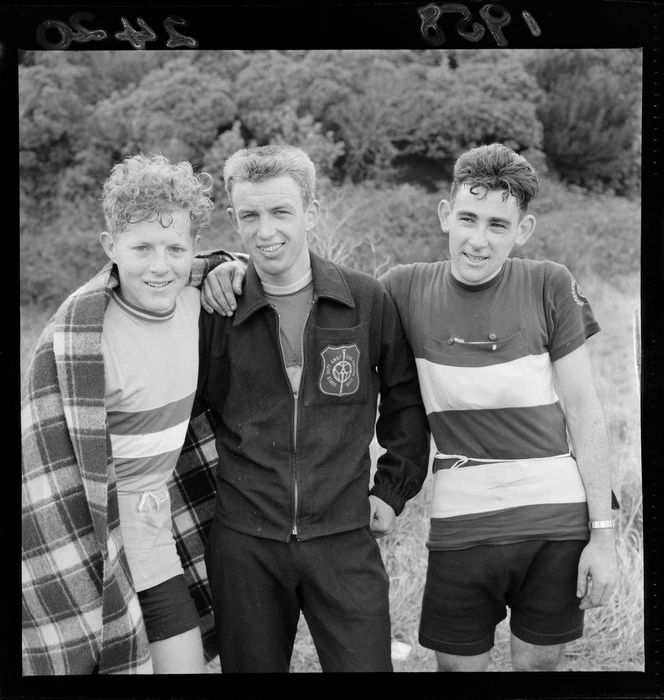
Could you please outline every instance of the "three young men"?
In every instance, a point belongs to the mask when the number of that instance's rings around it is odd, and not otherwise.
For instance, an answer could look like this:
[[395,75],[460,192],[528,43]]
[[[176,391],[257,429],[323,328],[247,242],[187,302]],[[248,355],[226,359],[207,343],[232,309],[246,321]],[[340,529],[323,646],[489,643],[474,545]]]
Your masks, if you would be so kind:
[[[465,153],[456,164],[451,196],[438,207],[442,229],[449,235],[450,261],[395,267],[378,282],[311,254],[306,239],[318,216],[313,163],[300,150],[285,147],[245,150],[229,159],[224,173],[232,220],[252,260],[235,317],[202,314],[197,412],[209,406],[219,414],[216,512],[206,552],[223,671],[287,671],[300,612],[304,611],[324,670],[390,670],[388,581],[372,533],[388,534],[406,501],[417,493],[426,475],[429,425],[436,444],[429,562],[419,641],[436,651],[440,670],[486,670],[496,624],[511,607],[512,659],[515,670],[554,670],[566,643],[582,635],[583,609],[607,603],[615,577],[608,442],[584,341],[600,329],[573,276],[561,265],[508,258],[513,247],[525,243],[536,225],[526,208],[539,189],[537,174],[524,159],[497,143]],[[28,397],[24,409],[24,673],[142,672],[160,668],[201,669],[200,640],[185,587],[161,589],[179,579],[163,486],[180,448],[193,392],[191,344],[197,337],[188,324],[198,311],[186,303],[185,278],[205,216],[189,201],[166,193],[167,203],[129,202],[101,240],[113,263],[64,303],[43,335],[29,373]],[[172,567],[156,578],[144,535],[155,535]],[[369,495],[369,447],[375,426],[383,454]],[[162,616],[152,616],[167,601],[165,654],[160,651]],[[149,340],[177,319],[185,324],[155,344]],[[174,496],[186,511],[187,479]],[[156,369],[177,381],[167,387],[153,374]]]

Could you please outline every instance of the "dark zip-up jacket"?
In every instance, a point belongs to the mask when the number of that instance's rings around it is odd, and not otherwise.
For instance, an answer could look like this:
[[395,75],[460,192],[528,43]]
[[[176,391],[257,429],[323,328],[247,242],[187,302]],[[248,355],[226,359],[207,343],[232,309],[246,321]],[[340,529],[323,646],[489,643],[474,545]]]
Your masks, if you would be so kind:
[[312,253],[313,305],[303,332],[304,368],[299,392],[294,395],[287,375],[280,346],[278,313],[265,298],[255,267],[250,260],[243,291],[234,317],[201,313],[199,388],[194,413],[211,406],[220,417],[216,440],[218,454],[216,519],[230,528],[256,536],[285,541],[295,534],[301,541],[369,525],[370,444],[375,433],[386,452],[379,457],[372,492],[400,513],[408,499],[419,491],[427,474],[430,434],[420,394],[414,357],[403,334],[396,307],[380,282],[369,275],[334,264]]

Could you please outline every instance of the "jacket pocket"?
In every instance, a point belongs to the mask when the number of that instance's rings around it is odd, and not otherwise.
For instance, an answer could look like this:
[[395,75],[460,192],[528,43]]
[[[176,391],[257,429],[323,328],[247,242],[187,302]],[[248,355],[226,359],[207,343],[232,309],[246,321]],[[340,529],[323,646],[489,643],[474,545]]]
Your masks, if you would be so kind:
[[351,328],[334,329],[314,327],[309,343],[305,381],[304,403],[309,406],[322,405],[342,405],[366,402],[368,391],[368,385],[371,380],[368,341],[368,324],[362,324]]

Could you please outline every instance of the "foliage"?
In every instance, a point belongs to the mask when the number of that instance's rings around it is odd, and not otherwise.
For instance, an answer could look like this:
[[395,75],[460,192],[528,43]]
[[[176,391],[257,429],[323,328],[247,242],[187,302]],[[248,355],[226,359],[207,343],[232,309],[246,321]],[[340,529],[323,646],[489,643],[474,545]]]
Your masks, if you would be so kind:
[[59,179],[63,170],[70,166],[78,141],[77,136],[84,130],[90,107],[81,98],[87,91],[87,76],[84,70],[74,65],[65,64],[56,68],[45,65],[19,66],[19,144],[20,188],[23,203],[27,209],[39,207],[50,216],[57,206],[59,197]]
[[[336,250],[355,266],[375,274],[392,263],[446,258],[446,242],[437,222],[436,207],[447,185],[453,161],[462,150],[486,141],[501,140],[527,156],[542,173],[551,172],[537,207],[542,209],[536,235],[523,254],[566,260],[609,274],[638,266],[637,210],[621,200],[585,198],[557,179],[595,187],[609,186],[626,191],[638,181],[639,138],[613,140],[608,161],[580,157],[578,171],[570,172],[570,158],[557,156],[563,140],[588,128],[592,100],[607,99],[598,134],[585,140],[601,155],[604,132],[637,119],[641,55],[633,51],[554,52],[521,50],[490,51],[344,50],[286,51],[25,52],[19,66],[21,255],[23,280],[22,299],[50,304],[63,297],[97,262],[96,241],[103,224],[99,200],[102,184],[113,164],[134,152],[160,151],[174,158],[185,158],[214,177],[218,222],[224,219],[223,162],[237,148],[266,143],[295,143],[310,153],[317,165],[324,216],[313,244],[329,251]],[[568,99],[566,111],[553,109],[556,99],[582,87],[586,94],[575,107]],[[60,259],[62,267],[49,273],[48,260]],[[237,240],[224,228],[223,241]],[[624,165],[610,170],[616,158]]]
[[536,111],[544,129],[543,147],[553,167],[567,182],[600,191],[611,190],[626,194],[636,193],[639,184],[640,144],[640,89],[641,59],[639,51],[551,50],[531,53],[528,66],[546,95]]
[[560,200],[557,206],[547,211],[545,202],[544,212],[539,215],[537,199],[532,211],[536,215],[537,225],[533,235],[524,247],[515,249],[514,255],[539,259],[551,259],[566,265],[574,274],[582,275],[592,271],[607,278],[618,275],[636,272],[640,269],[640,209],[638,203],[623,197],[590,194],[586,192],[566,188],[558,192]]
[[500,141],[520,152],[526,149],[539,150],[542,145],[542,128],[536,113],[536,106],[541,97],[541,91],[515,54],[504,52],[488,54],[480,51],[440,53],[440,64],[430,67],[418,65],[411,66],[412,106],[413,112],[410,116],[408,137],[402,147],[405,152],[423,154],[437,159],[456,158],[462,151],[484,143]]
[[137,151],[160,152],[172,159],[187,159],[199,164],[206,151],[212,144],[220,131],[231,126],[237,114],[237,107],[231,95],[231,83],[211,73],[205,73],[188,58],[178,57],[146,75],[138,84],[99,103],[94,115],[102,143],[113,144],[126,154]]

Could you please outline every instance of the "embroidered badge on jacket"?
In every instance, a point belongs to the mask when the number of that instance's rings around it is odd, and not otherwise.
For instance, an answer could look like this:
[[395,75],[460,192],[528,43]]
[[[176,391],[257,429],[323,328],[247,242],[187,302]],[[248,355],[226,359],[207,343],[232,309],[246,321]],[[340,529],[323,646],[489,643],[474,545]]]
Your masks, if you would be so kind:
[[322,368],[319,380],[319,387],[322,393],[332,396],[345,396],[355,393],[359,387],[359,379],[358,366],[360,351],[357,344],[338,346],[328,346],[320,353],[322,360]]

